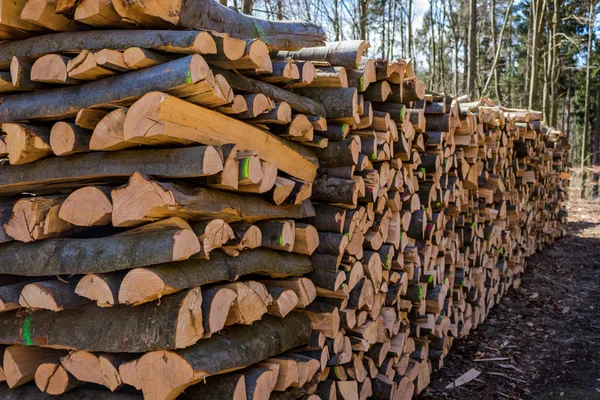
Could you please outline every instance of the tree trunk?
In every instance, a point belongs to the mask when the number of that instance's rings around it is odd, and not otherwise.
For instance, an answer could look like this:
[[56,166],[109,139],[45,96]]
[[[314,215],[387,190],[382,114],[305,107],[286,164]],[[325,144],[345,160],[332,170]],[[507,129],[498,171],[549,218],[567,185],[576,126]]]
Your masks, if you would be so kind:
[[469,48],[468,71],[468,83],[467,92],[469,96],[476,96],[476,90],[475,86],[477,71],[477,49],[478,45],[477,36],[477,0],[469,0],[470,4],[469,34]]
[[599,182],[598,182],[600,175],[597,168],[600,168],[600,120],[600,73],[597,73],[596,94],[596,115],[595,120],[594,139],[593,141],[594,145],[593,152],[594,150],[593,163],[596,168],[594,172],[593,179],[593,188],[592,197],[597,199],[598,195],[598,188]]

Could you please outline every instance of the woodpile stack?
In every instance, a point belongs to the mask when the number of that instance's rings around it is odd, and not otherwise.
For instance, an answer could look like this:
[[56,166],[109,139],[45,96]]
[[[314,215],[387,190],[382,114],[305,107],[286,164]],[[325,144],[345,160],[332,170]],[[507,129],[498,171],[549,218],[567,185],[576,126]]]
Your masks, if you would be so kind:
[[486,99],[472,102],[426,91],[409,61],[366,58],[367,42],[349,41],[324,44],[323,29],[308,23],[265,21],[243,15],[209,0],[155,3],[136,0],[33,0],[0,3],[0,154],[5,160],[0,177],[0,381],[1,398],[40,399],[43,393],[81,399],[363,399],[370,398],[409,399],[428,385],[432,371],[441,367],[454,339],[465,336],[481,322],[509,288],[518,286],[529,255],[564,234],[565,216],[561,206],[568,180],[565,135],[545,125],[539,112],[503,108]]

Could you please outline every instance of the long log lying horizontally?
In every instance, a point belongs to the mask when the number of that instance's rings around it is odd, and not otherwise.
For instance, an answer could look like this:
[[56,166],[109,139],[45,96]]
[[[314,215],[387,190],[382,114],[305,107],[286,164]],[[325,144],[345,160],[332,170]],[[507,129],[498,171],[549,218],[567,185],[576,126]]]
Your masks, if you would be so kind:
[[108,152],[86,153],[63,157],[54,157],[23,165],[13,166],[3,166],[3,172],[0,176],[0,195],[21,193],[22,192],[37,193],[65,188],[84,186],[89,183],[107,183],[113,181],[117,183],[122,183],[136,171],[151,176],[175,179],[190,178],[214,175],[222,170],[222,163],[221,158],[217,151],[212,146],[200,146],[180,149],[161,149]]
[[231,36],[243,39],[261,39],[273,50],[295,49],[323,45],[325,34],[321,27],[309,22],[295,21],[271,21],[246,15],[211,0],[172,0],[159,2],[155,0],[134,1],[114,0],[113,4],[116,10],[124,20],[133,22],[139,25],[158,28],[175,26],[187,29],[211,30],[219,32],[226,32]]
[[106,272],[151,265],[167,262],[183,260],[200,251],[200,245],[197,237],[186,222],[178,218],[172,218],[133,229],[120,234],[102,238],[74,239],[65,238],[51,239],[30,243],[11,242],[0,245],[0,273],[29,276],[93,273]]
[[[142,396],[134,394],[118,392],[112,392],[82,388],[78,388],[61,395],[60,399],[67,400],[95,400],[99,399],[108,400],[142,400]],[[14,389],[10,389],[4,385],[0,385],[0,397],[4,400],[56,400],[57,397],[46,393],[42,393],[35,385],[28,385],[19,387]]]
[[0,316],[0,343],[10,344],[16,343],[28,346],[49,346],[60,348],[108,352],[141,352],[182,348],[192,345],[203,336],[202,296],[200,288],[196,288],[165,297],[159,304],[149,303],[136,307],[124,307],[100,308],[93,304],[56,313],[48,310],[41,311],[24,316],[6,312]]
[[[114,76],[83,84],[42,91],[10,95],[5,96],[0,106],[0,122],[5,122],[40,119],[52,120],[73,117],[83,108],[111,105],[128,105],[146,93],[153,91],[167,91],[184,87],[190,87],[208,77],[210,72],[205,60],[199,55],[195,54],[152,67]],[[1,47],[0,54],[4,54]]]
[[293,312],[283,319],[265,315],[261,320],[249,326],[236,326],[232,329],[210,339],[201,341],[195,345],[175,352],[163,351],[149,352],[139,359],[121,366],[120,372],[124,382],[142,390],[146,399],[173,399],[183,391],[187,386],[200,381],[205,377],[245,367],[290,349],[307,343],[310,337],[310,329],[307,317],[303,314]]

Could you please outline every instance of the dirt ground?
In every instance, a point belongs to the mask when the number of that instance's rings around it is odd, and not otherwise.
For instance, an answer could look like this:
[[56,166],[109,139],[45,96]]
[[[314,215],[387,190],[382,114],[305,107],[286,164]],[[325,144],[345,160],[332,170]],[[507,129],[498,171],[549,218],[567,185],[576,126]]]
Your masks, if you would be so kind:
[[[573,202],[568,205],[569,213],[568,234],[556,243],[530,258],[521,287],[508,293],[500,304],[494,307],[485,323],[465,339],[456,341],[450,354],[446,357],[443,370],[433,373],[430,386],[419,399],[600,399],[600,202]],[[472,368],[482,371],[478,378],[463,386],[448,390],[444,387]],[[474,361],[474,359],[503,358],[498,361]]]

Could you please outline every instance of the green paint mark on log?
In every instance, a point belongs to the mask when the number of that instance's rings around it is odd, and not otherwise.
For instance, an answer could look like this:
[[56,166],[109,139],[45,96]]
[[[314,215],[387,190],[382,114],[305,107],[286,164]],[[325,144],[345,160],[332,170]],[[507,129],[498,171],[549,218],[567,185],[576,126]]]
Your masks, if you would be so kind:
[[377,157],[376,153],[373,153],[371,156],[372,159],[375,160],[377,159]]
[[361,90],[361,92],[365,90],[364,87],[364,76],[361,76],[359,80],[360,92]]
[[30,330],[31,318],[33,314],[29,314],[25,319],[23,325],[23,336],[25,343],[25,345],[29,346],[33,345],[30,334]]
[[278,245],[281,246],[282,246],[283,242],[283,238],[282,235],[280,235],[278,241]]
[[422,286],[419,286],[418,290],[417,299],[419,301],[423,300],[422,299],[423,290]]
[[239,178],[243,179],[247,178],[249,175],[249,163],[250,159],[251,158],[247,157],[243,160],[241,167],[242,171],[242,176]]
[[192,78],[191,75],[191,71],[188,70],[186,73],[186,80],[187,84],[193,84]]
[[343,133],[345,131],[347,124],[345,124],[345,123],[341,125],[341,132]]

